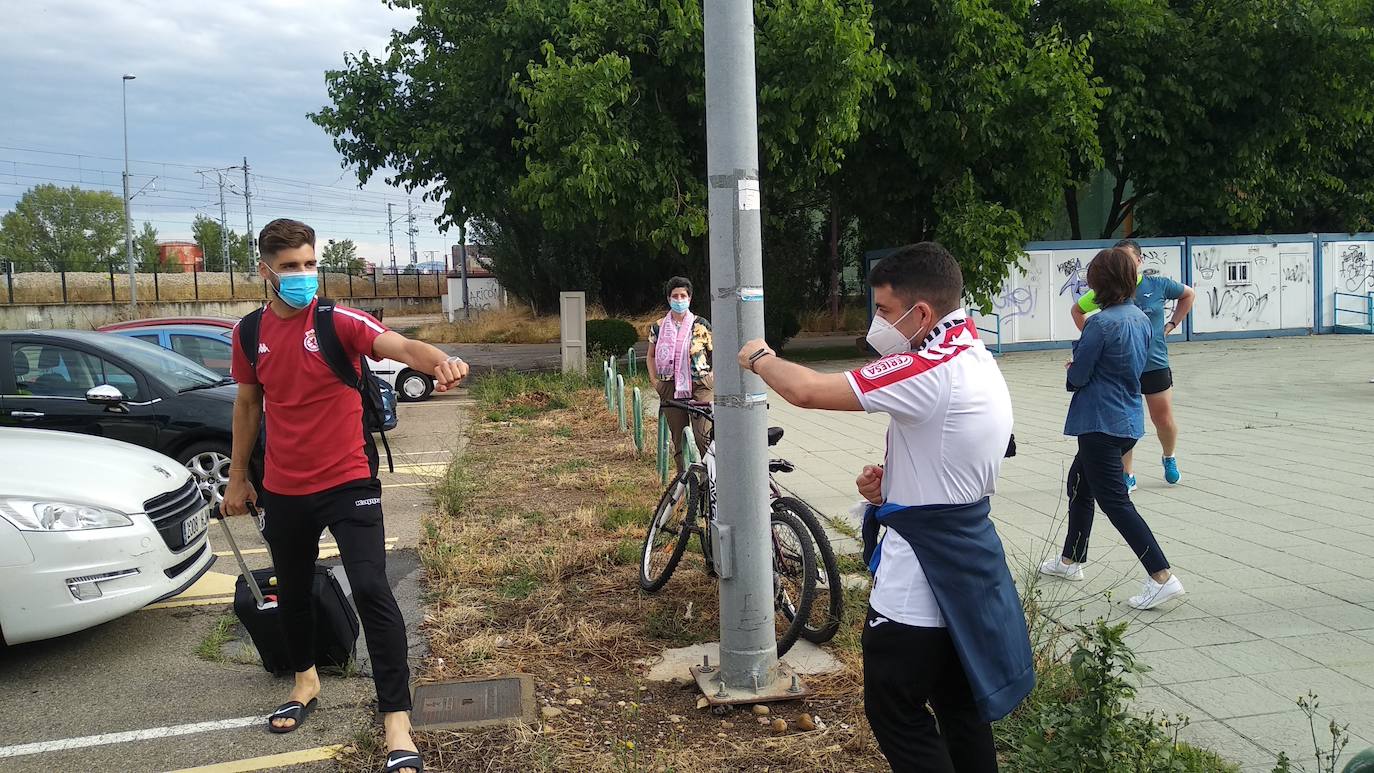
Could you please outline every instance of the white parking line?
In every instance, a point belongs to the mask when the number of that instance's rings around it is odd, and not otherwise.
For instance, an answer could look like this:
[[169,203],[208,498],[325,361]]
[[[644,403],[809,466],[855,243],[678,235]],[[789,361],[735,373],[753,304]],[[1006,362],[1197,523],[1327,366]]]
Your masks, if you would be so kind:
[[194,723],[115,733],[111,733],[0,747],[0,758],[15,757],[123,743],[156,739],[251,726],[264,722],[266,717],[261,715],[234,719]]

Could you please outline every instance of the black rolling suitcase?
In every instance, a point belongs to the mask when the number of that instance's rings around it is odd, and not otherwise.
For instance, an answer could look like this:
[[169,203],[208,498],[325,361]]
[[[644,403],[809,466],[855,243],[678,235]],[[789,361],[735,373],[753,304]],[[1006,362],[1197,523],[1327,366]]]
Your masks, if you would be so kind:
[[[293,669],[288,654],[273,582],[274,569],[249,570],[222,514],[221,523],[227,540],[238,562],[241,572],[236,582],[233,607],[236,616],[251,638],[267,671],[279,675],[291,673]],[[315,606],[315,659],[317,667],[344,669],[355,657],[359,623],[345,575],[342,570],[316,566],[312,590]]]

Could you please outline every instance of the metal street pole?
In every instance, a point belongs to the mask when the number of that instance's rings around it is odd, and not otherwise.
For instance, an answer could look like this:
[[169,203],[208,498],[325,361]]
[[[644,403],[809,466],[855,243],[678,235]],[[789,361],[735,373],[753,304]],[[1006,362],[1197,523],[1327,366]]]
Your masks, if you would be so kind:
[[225,184],[222,170],[216,170],[218,180],[219,196],[221,215],[220,219],[221,231],[221,248],[223,268],[227,275],[232,272],[230,254],[229,232],[227,226],[227,212],[225,200]]
[[715,426],[718,505],[716,554],[720,565],[720,679],[727,689],[768,692],[778,678],[767,490],[766,393],[761,379],[739,367],[734,356],[745,341],[763,336],[762,258],[753,7],[749,0],[705,0],[704,11],[711,318],[715,337]]
[[127,82],[134,79],[134,75],[124,74],[121,83],[123,110],[124,167],[123,181],[123,188],[125,223],[126,253],[130,285],[130,312],[136,312],[136,280],[135,265],[133,253],[130,200],[130,185],[128,139],[127,124]]
[[466,217],[460,225],[460,245],[459,243],[461,288],[464,319],[470,319],[469,293],[468,286],[468,257],[466,248],[467,226]]
[[248,269],[254,264],[257,253],[256,247],[257,237],[254,231],[251,204],[251,196],[249,186],[249,164],[245,155],[243,159],[244,189],[244,194],[246,213],[247,236],[250,250],[248,259],[249,263]]

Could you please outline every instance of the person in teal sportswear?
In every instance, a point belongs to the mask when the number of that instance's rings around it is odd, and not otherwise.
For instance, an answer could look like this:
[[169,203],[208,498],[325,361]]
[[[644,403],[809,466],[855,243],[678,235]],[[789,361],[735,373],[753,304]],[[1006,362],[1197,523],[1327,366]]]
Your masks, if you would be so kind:
[[[1166,482],[1172,485],[1180,481],[1181,475],[1175,454],[1178,435],[1178,428],[1172,409],[1173,376],[1168,357],[1167,336],[1177,330],[1190,312],[1197,295],[1193,289],[1165,276],[1143,274],[1144,260],[1139,243],[1126,238],[1115,245],[1131,253],[1138,267],[1138,281],[1133,303],[1144,311],[1150,322],[1151,334],[1145,369],[1140,378],[1141,389],[1162,448],[1162,463]],[[1091,289],[1072,309],[1072,316],[1079,331],[1083,330],[1088,316],[1100,310]],[[1134,491],[1137,485],[1132,452],[1124,456],[1124,474],[1128,491]],[[1166,301],[1177,301],[1173,311],[1166,322]]]

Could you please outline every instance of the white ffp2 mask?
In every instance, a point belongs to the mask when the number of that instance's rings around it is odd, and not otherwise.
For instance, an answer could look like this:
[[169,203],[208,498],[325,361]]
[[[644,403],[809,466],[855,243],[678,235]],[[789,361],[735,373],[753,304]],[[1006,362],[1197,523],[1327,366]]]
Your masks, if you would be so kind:
[[[867,343],[882,356],[887,356],[910,350],[911,339],[903,335],[898,329],[895,323],[889,323],[876,313],[866,336]],[[914,306],[897,320],[898,324],[912,313]]]

